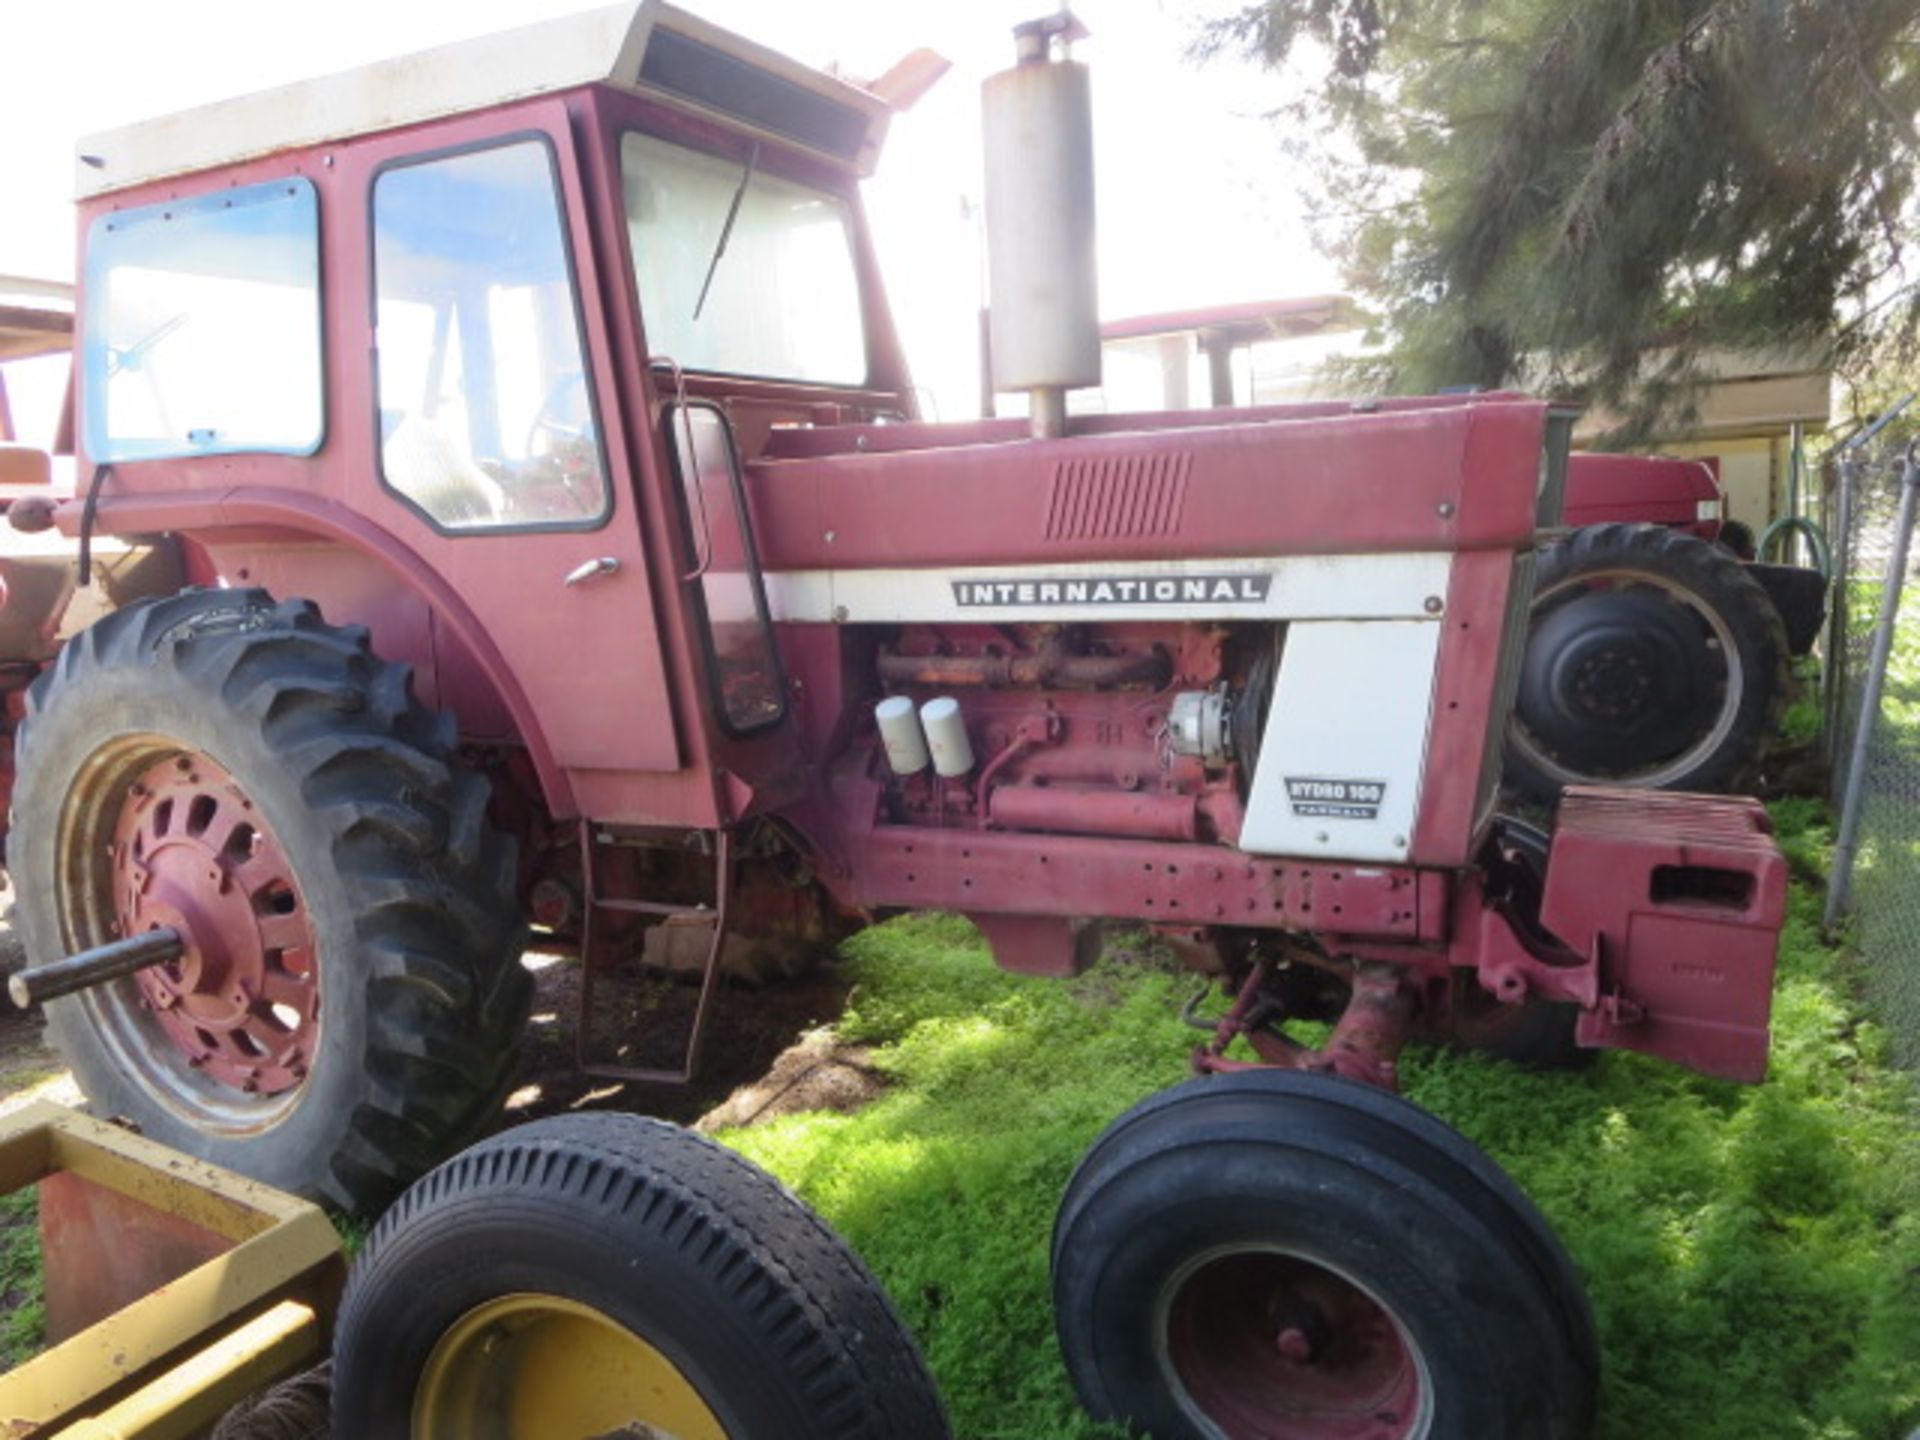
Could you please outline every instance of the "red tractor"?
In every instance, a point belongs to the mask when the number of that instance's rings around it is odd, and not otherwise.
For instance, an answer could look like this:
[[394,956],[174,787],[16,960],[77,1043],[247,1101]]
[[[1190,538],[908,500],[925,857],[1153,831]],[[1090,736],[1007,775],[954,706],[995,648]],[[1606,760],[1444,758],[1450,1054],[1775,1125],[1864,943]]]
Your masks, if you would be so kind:
[[[1551,836],[1495,814],[1502,739],[1525,648],[1549,407],[1509,394],[1066,420],[1062,395],[1096,365],[1085,68],[1062,56],[1056,20],[1021,29],[1018,65],[987,84],[997,363],[1003,387],[1031,392],[1034,421],[920,421],[858,202],[889,116],[879,97],[652,3],[566,19],[92,139],[82,149],[77,498],[11,512],[72,538],[93,587],[108,542],[175,559],[180,572],[64,640],[27,692],[8,853],[33,968],[22,975],[94,1105],[177,1147],[350,1209],[372,1209],[488,1123],[511,1073],[530,988],[519,959],[531,921],[582,954],[584,1020],[605,970],[665,925],[704,935],[699,1034],[728,937],[826,935],[908,908],[966,913],[1007,968],[1065,977],[1090,962],[1102,924],[1151,927],[1223,985],[1193,1080],[1118,1120],[1072,1178],[1054,1239],[1064,1357],[1088,1408],[1163,1436],[1581,1436],[1594,1403],[1596,1343],[1577,1277],[1538,1213],[1472,1144],[1393,1094],[1398,1054],[1415,1033],[1510,1039],[1544,1017],[1588,1047],[1630,1047],[1735,1080],[1761,1079],[1786,868],[1754,801],[1626,790],[1571,791]],[[1288,1030],[1301,1017],[1332,1022],[1318,1046]]]

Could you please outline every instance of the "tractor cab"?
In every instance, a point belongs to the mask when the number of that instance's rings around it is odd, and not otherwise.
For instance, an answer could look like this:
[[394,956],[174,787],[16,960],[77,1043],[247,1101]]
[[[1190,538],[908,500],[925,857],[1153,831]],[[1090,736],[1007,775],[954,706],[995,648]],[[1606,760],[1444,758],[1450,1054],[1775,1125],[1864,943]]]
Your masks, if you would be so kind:
[[789,697],[758,566],[742,467],[785,427],[912,418],[913,396],[887,314],[856,187],[875,162],[891,111],[887,101],[651,1],[558,20],[88,139],[82,145],[81,435],[98,518],[179,534],[190,574],[314,596],[326,610],[375,604],[375,642],[413,665],[424,689],[461,709],[463,727],[522,741],[521,758],[556,812],[712,826],[790,792],[796,754],[782,731]]

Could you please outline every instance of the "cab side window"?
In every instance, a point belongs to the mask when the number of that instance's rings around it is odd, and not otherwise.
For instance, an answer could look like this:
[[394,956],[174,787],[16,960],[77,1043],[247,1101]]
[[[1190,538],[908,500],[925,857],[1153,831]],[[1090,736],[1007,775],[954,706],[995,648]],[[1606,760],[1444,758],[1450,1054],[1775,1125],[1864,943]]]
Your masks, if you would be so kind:
[[458,532],[535,528],[586,528],[605,520],[608,490],[552,153],[545,140],[528,137],[481,149],[410,160],[381,170],[373,185],[374,270],[381,471],[386,483],[441,528]]

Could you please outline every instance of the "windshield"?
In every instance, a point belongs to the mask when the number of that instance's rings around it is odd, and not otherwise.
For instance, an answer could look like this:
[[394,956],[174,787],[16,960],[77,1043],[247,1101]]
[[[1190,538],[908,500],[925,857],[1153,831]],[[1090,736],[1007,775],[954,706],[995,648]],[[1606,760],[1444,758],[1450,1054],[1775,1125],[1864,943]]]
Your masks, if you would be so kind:
[[865,385],[868,369],[850,221],[843,199],[750,167],[744,160],[719,158],[631,131],[621,141],[627,222],[648,346],[653,355],[670,357],[684,368],[835,385]]
[[312,454],[324,433],[318,198],[312,182],[296,176],[100,215],[90,225],[82,320],[87,451],[96,462],[240,452]]

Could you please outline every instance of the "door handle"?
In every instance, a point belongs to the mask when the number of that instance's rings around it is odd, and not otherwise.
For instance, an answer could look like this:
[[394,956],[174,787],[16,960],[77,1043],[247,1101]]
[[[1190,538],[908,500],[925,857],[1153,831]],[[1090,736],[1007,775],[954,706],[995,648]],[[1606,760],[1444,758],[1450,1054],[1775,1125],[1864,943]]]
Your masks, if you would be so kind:
[[564,584],[570,587],[577,586],[599,577],[610,576],[618,572],[620,568],[620,561],[612,556],[601,556],[578,565],[565,576]]

